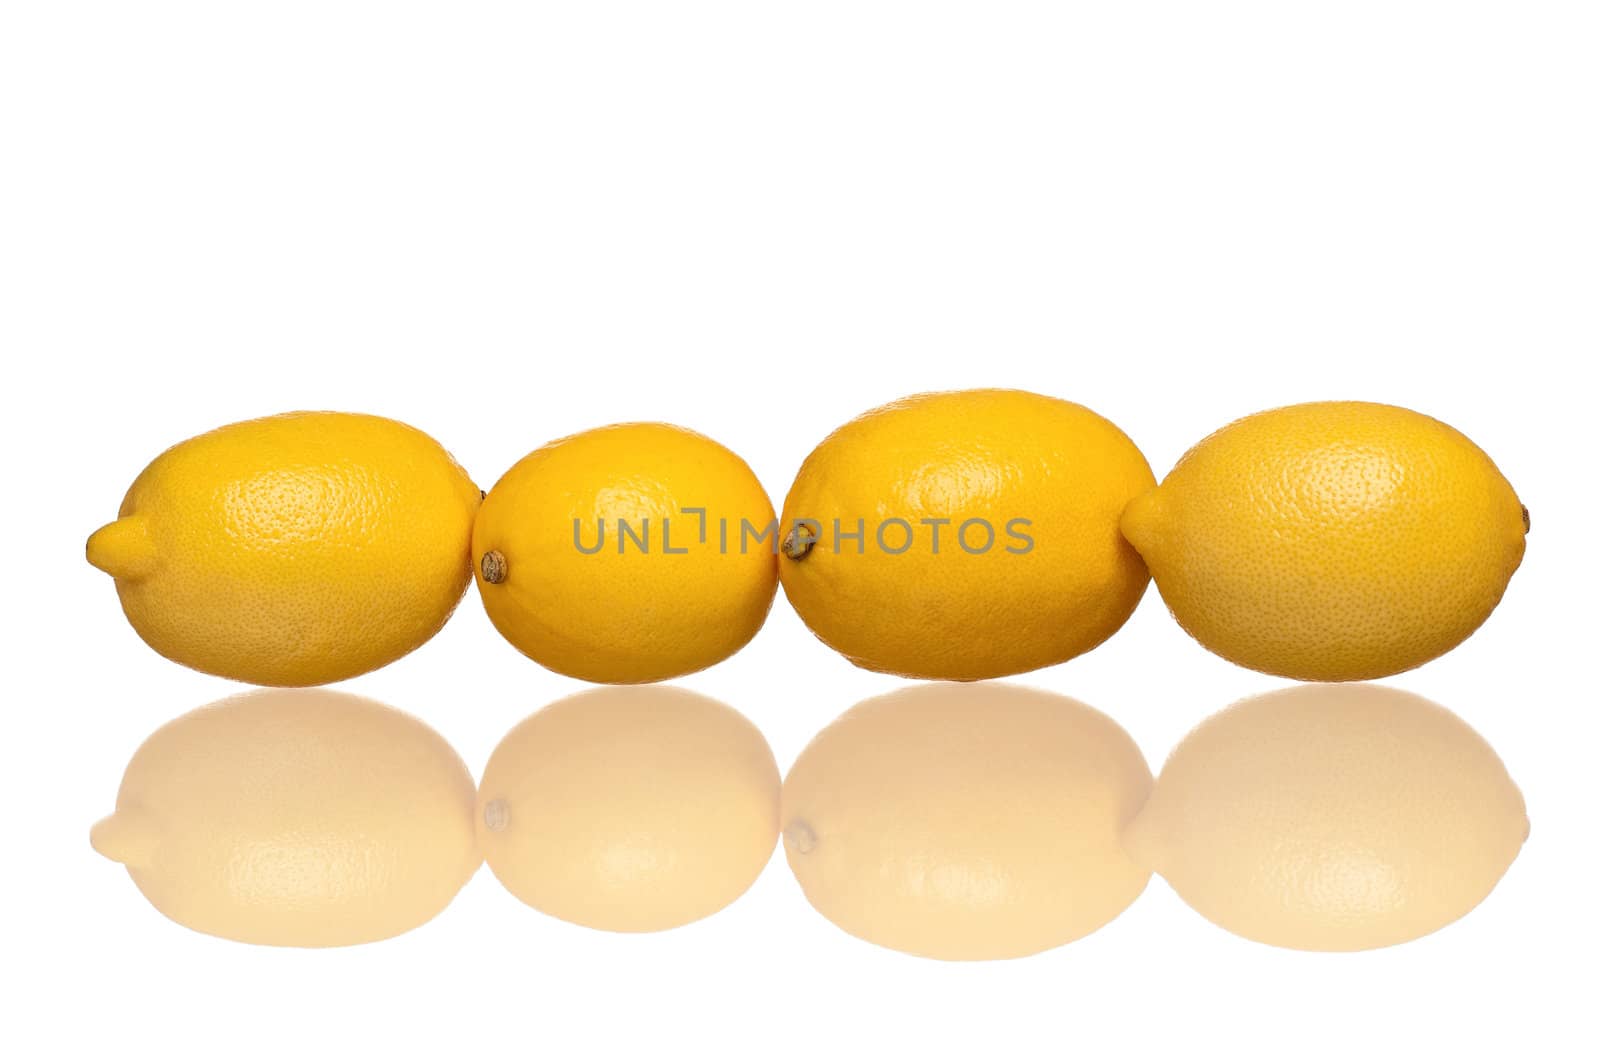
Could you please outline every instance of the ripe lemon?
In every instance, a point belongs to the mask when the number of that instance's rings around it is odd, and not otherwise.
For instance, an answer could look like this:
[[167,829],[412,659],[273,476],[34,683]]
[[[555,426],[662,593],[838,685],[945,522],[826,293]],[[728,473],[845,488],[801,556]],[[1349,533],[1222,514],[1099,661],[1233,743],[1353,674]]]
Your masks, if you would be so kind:
[[666,679],[708,667],[742,648],[762,626],[776,591],[775,521],[771,503],[753,472],[737,455],[701,434],[663,423],[632,423],[599,428],[554,441],[525,456],[491,489],[477,518],[472,538],[478,584],[487,613],[500,633],[524,654],[554,671],[592,682],[635,683]]
[[1122,518],[1122,530],[1148,564],[1160,592],[1177,621],[1206,648],[1244,667],[1296,679],[1334,681],[1379,678],[1415,667],[1457,646],[1494,610],[1523,555],[1528,513],[1491,459],[1460,432],[1434,419],[1399,407],[1360,402],[1319,402],[1271,410],[1236,421],[1191,448],[1160,486],[1132,502]]
[[384,705],[333,691],[260,691],[224,700],[173,720],[147,739],[127,766],[113,814],[94,826],[90,842],[99,853],[126,866],[137,888],[167,918],[204,933],[252,944],[333,947],[383,939],[422,925],[445,907],[480,864],[472,829],[473,781],[466,767],[443,739],[419,721]]
[[1143,563],[1118,533],[1117,520],[1126,504],[1156,482],[1143,455],[1115,425],[1080,405],[1019,390],[977,390],[917,395],[868,412],[831,434],[804,461],[784,504],[780,579],[794,608],[819,639],[863,668],[921,678],[969,680],[1004,676],[1059,663],[1093,648],[1119,629],[1134,609],[1149,579]]
[[1334,951],[1376,948],[1419,938],[1460,918],[1488,895],[1512,861],[1529,832],[1522,797],[1491,747],[1457,716],[1413,694],[1368,685],[1320,685],[1290,689],[1246,700],[1205,721],[1177,747],[1163,769],[1148,804],[1127,832],[1126,845],[1135,857],[1162,875],[1185,901],[1211,921],[1241,936],[1287,948]]
[[481,492],[438,442],[412,427],[376,416],[304,411],[228,425],[174,446],[160,455],[133,481],[115,521],[94,533],[86,546],[90,563],[114,576],[124,611],[138,634],[163,656],[205,672],[263,685],[302,686],[342,680],[387,664],[421,645],[440,629],[464,593],[470,569],[469,535]]
[[553,704],[515,727],[494,751],[484,773],[478,801],[477,830],[481,848],[492,871],[514,896],[540,911],[577,924],[612,931],[656,931],[681,925],[717,912],[745,892],[769,860],[777,838],[778,769],[764,737],[746,718],[719,702],[674,688],[637,687],[593,690]]
[[846,932],[892,949],[939,959],[998,959],[1035,953],[1083,937],[1115,917],[1140,894],[1149,876],[1119,847],[1119,834],[1147,798],[1152,776],[1133,740],[1109,718],[1072,699],[1010,685],[922,685],[862,702],[819,733],[798,758],[784,783],[781,816],[787,860],[811,905]]

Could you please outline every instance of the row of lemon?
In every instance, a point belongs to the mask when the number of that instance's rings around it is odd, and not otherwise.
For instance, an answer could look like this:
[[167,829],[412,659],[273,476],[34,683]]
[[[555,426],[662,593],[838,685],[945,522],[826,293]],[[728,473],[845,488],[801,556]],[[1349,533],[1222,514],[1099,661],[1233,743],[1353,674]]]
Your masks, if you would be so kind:
[[115,520],[88,539],[88,560],[113,575],[127,618],[156,651],[199,670],[265,685],[304,686],[344,679],[384,665],[420,646],[446,622],[473,573],[496,628],[521,651],[552,670],[594,682],[644,683],[686,674],[731,656],[761,628],[780,580],[792,605],[820,639],[864,668],[922,678],[970,680],[1010,675],[1061,662],[1099,645],[1129,617],[1152,576],[1177,621],[1208,648],[1243,666],[1304,680],[1380,678],[1426,662],[1464,640],[1495,608],[1523,554],[1528,512],[1489,457],[1456,429],[1408,409],[1362,402],[1315,403],[1267,411],[1234,422],[1192,448],[1159,486],[1139,449],[1111,422],[1071,402],[1016,390],[979,390],[918,395],[868,412],[832,433],[805,460],[778,514],[746,462],[720,444],[686,429],[655,423],[613,425],[557,440],[526,455],[485,496],[438,442],[407,425],[368,415],[299,412],[226,426],[167,449],[136,478]]
[[1004,684],[923,684],[860,704],[820,732],[783,778],[761,733],[735,710],[681,689],[642,686],[593,690],[545,708],[511,730],[491,756],[479,785],[445,740],[414,718],[364,699],[328,691],[265,691],[235,697],[174,720],[146,741],[129,764],[113,814],[93,828],[94,847],[123,864],[155,908],[193,929],[249,943],[308,946],[349,945],[396,935],[432,919],[485,861],[511,893],[538,910],[588,927],[653,932],[701,919],[737,899],[762,872],[781,833],[791,870],[815,908],[847,932],[896,950],[945,959],[1007,958],[1041,951],[1089,934],[1125,910],[1156,871],[1208,919],[1253,940],[1300,949],[1353,950],[1404,942],[1452,922],[1490,893],[1528,834],[1522,798],[1494,751],[1458,717],[1411,694],[1363,684],[1308,685],[1244,701],[1210,719],[1182,741],[1155,781],[1136,744],[1113,720],[1072,699]]

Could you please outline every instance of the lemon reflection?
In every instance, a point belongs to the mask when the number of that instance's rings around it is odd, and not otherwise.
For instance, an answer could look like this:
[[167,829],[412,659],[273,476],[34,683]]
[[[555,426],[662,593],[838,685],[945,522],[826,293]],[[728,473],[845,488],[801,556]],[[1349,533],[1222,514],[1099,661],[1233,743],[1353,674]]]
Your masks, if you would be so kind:
[[374,701],[330,690],[263,690],[229,698],[181,716],[154,732],[137,751],[125,771],[114,813],[94,826],[90,840],[96,851],[126,866],[135,884],[160,912],[191,929],[244,942],[302,946],[346,945],[388,937],[421,925],[443,909],[479,865],[472,829],[473,779],[446,741],[416,718]]
[[1490,893],[1518,852],[1529,830],[1522,797],[1494,750],[1462,718],[1415,694],[1371,684],[1317,684],[1293,687],[1242,701],[1204,721],[1179,744],[1165,765],[1148,804],[1126,836],[1130,853],[1163,876],[1186,902],[1215,923],[1247,938],[1296,949],[1347,951],[1397,944],[1430,933],[1466,914]]
[[811,904],[842,929],[868,941],[914,954],[945,959],[991,959],[1033,954],[1088,934],[1116,916],[1141,893],[1149,874],[1125,855],[1117,835],[1146,799],[1152,782],[1149,768],[1133,740],[1112,719],[1074,699],[1001,682],[920,684],[864,701],[822,730],[801,754],[784,783],[782,817],[788,862]]

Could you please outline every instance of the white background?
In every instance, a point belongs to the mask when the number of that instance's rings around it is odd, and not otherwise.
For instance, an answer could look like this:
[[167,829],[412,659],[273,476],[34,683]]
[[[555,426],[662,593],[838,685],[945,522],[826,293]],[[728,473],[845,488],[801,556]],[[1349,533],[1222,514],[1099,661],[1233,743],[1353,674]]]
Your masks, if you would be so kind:
[[[0,1054],[12,1059],[853,1058],[1579,1056],[1594,1052],[1596,746],[1593,386],[1600,235],[1595,7],[1584,3],[702,3],[51,3],[11,3],[0,18],[0,346],[4,355],[6,741],[1,745],[7,996]],[[1158,879],[1124,916],[1088,939],[1028,960],[980,965],[918,961],[850,939],[808,908],[779,855],[746,898],[706,922],[655,936],[580,930],[523,908],[483,870],[439,919],[395,941],[340,951],[273,950],[215,941],[166,922],[87,841],[137,743],[168,718],[240,688],[161,660],[123,622],[110,580],[82,562],[83,537],[114,514],[128,482],[164,446],[228,421],[300,407],[382,412],[434,433],[486,487],[528,449],[563,433],[625,419],[670,419],[708,433],[749,459],[777,502],[808,448],[849,416],[912,391],[979,385],[1019,386],[1084,402],[1126,428],[1162,475],[1189,444],[1235,416],[1300,399],[1363,398],[1406,404],[1453,422],[1492,454],[1533,511],[1528,556],[1496,615],[1459,651],[1393,681],[1455,709],[1491,740],[1526,793],[1533,835],[1497,891],[1464,921],[1420,942],[1365,955],[1296,954],[1235,939],[1186,909]],[[1082,698],[1118,719],[1157,765],[1188,727],[1238,697],[1283,685],[1213,658],[1179,632],[1152,591],[1123,632],[1095,653],[1023,680]],[[542,671],[497,638],[471,590],[453,623],[418,653],[345,687],[421,715],[477,769],[515,721],[580,684]],[[813,641],[782,599],[747,651],[683,684],[736,705],[762,727],[784,767],[832,716],[897,681],[856,670]]]

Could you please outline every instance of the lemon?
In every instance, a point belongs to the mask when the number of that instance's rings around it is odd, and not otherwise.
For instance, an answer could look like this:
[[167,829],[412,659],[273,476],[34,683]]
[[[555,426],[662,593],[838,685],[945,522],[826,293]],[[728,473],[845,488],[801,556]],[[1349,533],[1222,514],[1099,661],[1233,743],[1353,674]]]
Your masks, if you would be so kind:
[[805,460],[784,503],[780,579],[794,609],[821,640],[863,668],[921,678],[972,680],[1019,673],[1064,661],[1097,646],[1127,621],[1149,580],[1144,565],[1118,532],[1117,519],[1127,503],[1156,482],[1141,452],[1115,425],[1080,405],[1019,390],[975,390],[917,395],[870,411],[829,435]]
[[630,423],[595,429],[551,442],[523,458],[491,489],[476,520],[472,540],[481,597],[494,625],[517,649],[551,670],[592,682],[633,683],[662,680],[705,668],[735,653],[757,633],[768,614],[776,589],[775,520],[771,503],[753,472],[737,455],[701,434],[664,423]]
[[1246,938],[1295,949],[1339,951],[1375,948],[1419,938],[1460,918],[1487,896],[1515,857],[1529,831],[1522,798],[1493,749],[1461,719],[1418,696],[1384,687],[1355,684],[1302,686],[1245,700],[1202,723],[1173,752],[1126,840],[1129,852],[1163,876],[1186,902],[1215,923]]
[[435,440],[408,425],[370,415],[304,411],[228,425],[174,446],[160,455],[133,481],[115,521],[95,532],[86,545],[90,563],[114,576],[124,612],[139,635],[163,656],[205,672],[263,685],[301,686],[349,678],[389,663],[423,644],[443,626],[465,590],[470,573],[469,535],[481,492]]
[[593,690],[555,703],[516,726],[493,752],[480,785],[476,830],[489,867],[510,892],[534,908],[569,922],[611,931],[655,931],[682,925],[719,911],[746,891],[769,860],[777,838],[778,769],[765,739],[749,721],[729,707],[686,691],[653,686]]
[[1135,500],[1122,517],[1122,530],[1147,562],[1160,592],[1177,621],[1206,648],[1244,667],[1296,679],[1338,681],[1384,677],[1415,667],[1449,651],[1476,630],[1496,607],[1523,555],[1528,517],[1516,494],[1489,457],[1461,433],[1437,420],[1403,408],[1364,402],[1319,402],[1271,410],[1236,421],[1190,449],[1159,487]]
[[90,843],[104,856],[124,864],[138,889],[166,917],[197,931],[242,942],[294,946],[342,946],[386,938],[419,926],[443,909],[480,864],[472,835],[473,782],[469,771],[445,741],[418,720],[381,704],[334,691],[257,691],[227,699],[175,719],[147,738],[127,766],[113,814],[94,826]]
[[800,755],[784,783],[781,816],[787,861],[812,905],[840,928],[867,941],[913,954],[942,959],[997,959],[1032,954],[1082,937],[1114,918],[1140,894],[1149,876],[1121,850],[1119,834],[1147,798],[1152,776],[1136,745],[1112,720],[1077,701],[1040,691],[990,683],[921,685],[860,703],[821,732]]

